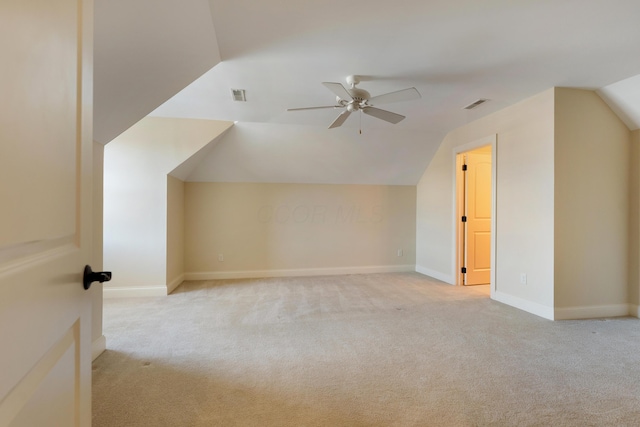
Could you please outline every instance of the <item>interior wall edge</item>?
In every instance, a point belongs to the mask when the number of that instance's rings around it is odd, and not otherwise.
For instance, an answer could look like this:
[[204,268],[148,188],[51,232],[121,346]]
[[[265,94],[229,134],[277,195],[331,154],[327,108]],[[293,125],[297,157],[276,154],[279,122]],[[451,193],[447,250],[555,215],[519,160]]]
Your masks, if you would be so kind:
[[167,295],[174,291],[174,290],[184,282],[185,278],[185,274],[183,273],[167,284]]
[[455,278],[450,274],[442,273],[438,271],[430,269],[424,266],[416,265],[415,271],[421,274],[425,275],[443,282],[450,285],[455,285]]
[[530,313],[548,320],[555,320],[555,315],[554,308],[540,304],[527,300],[508,294],[502,292],[496,291],[491,298],[494,300]]
[[91,349],[92,359],[93,362],[96,359],[105,351],[107,346],[106,342],[106,338],[103,334],[100,337],[92,341]]
[[629,266],[628,279],[628,295],[629,303],[636,307],[640,304],[640,201],[640,169],[639,165],[640,155],[640,130],[635,130],[630,133],[629,179],[630,183],[629,188],[629,220],[628,257]]

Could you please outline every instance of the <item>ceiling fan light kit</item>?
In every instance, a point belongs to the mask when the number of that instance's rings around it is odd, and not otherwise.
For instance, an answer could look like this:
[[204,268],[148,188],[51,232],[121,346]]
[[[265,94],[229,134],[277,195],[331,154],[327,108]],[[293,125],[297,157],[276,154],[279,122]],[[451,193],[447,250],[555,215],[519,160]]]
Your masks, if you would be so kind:
[[295,108],[288,109],[287,111],[295,111],[330,108],[340,108],[345,110],[330,124],[329,129],[335,128],[341,126],[347,119],[352,112],[360,111],[371,116],[393,124],[397,124],[405,118],[405,116],[385,110],[374,107],[374,105],[412,100],[421,98],[420,94],[415,87],[405,89],[372,97],[368,91],[357,87],[357,85],[360,81],[358,77],[354,75],[350,75],[346,79],[349,89],[345,88],[341,83],[331,82],[321,83],[336,95],[336,105],[311,107]]

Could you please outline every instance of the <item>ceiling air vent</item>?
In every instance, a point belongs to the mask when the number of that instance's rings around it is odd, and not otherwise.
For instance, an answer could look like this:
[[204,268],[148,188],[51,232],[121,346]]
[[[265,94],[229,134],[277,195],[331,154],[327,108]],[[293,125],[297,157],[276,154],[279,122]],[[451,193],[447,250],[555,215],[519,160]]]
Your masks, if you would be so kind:
[[231,89],[234,102],[235,101],[242,102],[246,102],[246,98],[245,91],[244,89]]
[[479,99],[474,102],[462,108],[465,109],[470,110],[475,108],[479,106],[488,101],[487,99]]

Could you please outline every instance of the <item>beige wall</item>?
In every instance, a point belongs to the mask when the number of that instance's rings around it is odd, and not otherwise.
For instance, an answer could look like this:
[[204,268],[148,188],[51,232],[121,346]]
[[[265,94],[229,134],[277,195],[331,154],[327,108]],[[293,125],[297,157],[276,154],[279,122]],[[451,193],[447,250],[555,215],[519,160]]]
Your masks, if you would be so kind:
[[629,155],[630,174],[629,199],[630,206],[629,213],[629,284],[628,295],[631,306],[631,314],[640,317],[640,311],[638,307],[640,304],[640,165],[640,130],[636,130],[631,133],[630,156]]
[[555,92],[555,294],[556,318],[592,317],[593,307],[608,307],[612,315],[627,315],[628,271],[629,163],[630,148],[628,128],[594,91],[557,88]]
[[104,264],[106,269],[113,271],[113,280],[104,286],[105,295],[116,297],[121,296],[143,296],[166,295],[168,290],[167,269],[167,175],[197,153],[215,143],[218,137],[231,127],[234,123],[208,120],[146,117],[105,146],[104,178]]
[[[457,129],[447,135],[419,183],[417,189],[417,243],[416,266],[419,271],[427,272],[453,283],[455,277],[454,246],[455,242],[454,199],[454,169],[456,148],[497,134],[496,233],[496,289],[495,298],[546,317],[553,317],[554,216],[554,90],[550,89],[524,101]],[[528,274],[527,285],[520,284],[520,273]]]
[[[240,277],[279,275],[317,274],[401,270],[413,270],[415,263],[415,212],[416,188],[412,186],[283,184],[211,183],[186,182],[185,187],[185,267],[188,278]],[[396,256],[399,249],[403,251],[403,256]],[[223,255],[224,261],[218,261],[219,255]]]
[[167,177],[167,252],[166,256],[167,262],[167,289],[169,293],[182,282],[184,278],[184,193],[185,183],[169,174]]

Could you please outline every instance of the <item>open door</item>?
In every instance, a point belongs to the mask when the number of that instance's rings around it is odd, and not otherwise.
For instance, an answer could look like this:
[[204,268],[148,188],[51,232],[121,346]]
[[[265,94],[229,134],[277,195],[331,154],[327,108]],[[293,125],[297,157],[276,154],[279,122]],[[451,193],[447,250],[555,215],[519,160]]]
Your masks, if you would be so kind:
[[487,284],[491,283],[491,250],[492,196],[492,160],[491,147],[487,146],[463,153],[458,155],[457,164],[460,171],[457,176],[458,186],[458,209],[460,221],[459,230],[459,245],[460,283],[467,286]]
[[83,268],[91,259],[92,214],[91,209],[92,151],[92,2],[85,0],[1,0],[0,8],[0,144],[0,426],[89,426],[91,421],[91,291],[85,291],[82,282]]

